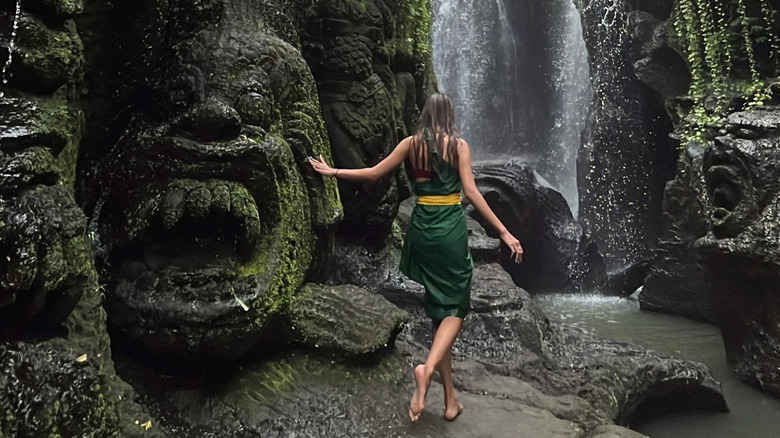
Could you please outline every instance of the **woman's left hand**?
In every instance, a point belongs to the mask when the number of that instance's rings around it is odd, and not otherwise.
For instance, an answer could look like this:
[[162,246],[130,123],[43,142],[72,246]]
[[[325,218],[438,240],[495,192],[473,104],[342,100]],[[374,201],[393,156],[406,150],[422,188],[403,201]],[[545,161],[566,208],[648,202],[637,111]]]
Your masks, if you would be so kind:
[[323,175],[328,176],[336,176],[337,170],[329,166],[324,160],[320,154],[319,158],[308,157],[308,161],[312,166],[315,171]]
[[517,239],[508,231],[504,231],[500,236],[501,240],[508,246],[511,252],[510,256],[514,261],[516,263],[521,263],[523,256],[523,249],[518,239]]

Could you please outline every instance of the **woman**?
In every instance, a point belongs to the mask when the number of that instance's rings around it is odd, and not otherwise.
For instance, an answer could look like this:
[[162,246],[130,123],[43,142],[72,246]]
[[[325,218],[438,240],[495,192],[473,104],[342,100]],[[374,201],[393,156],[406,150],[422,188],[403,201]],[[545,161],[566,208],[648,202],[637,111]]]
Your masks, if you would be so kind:
[[321,158],[310,160],[314,170],[321,174],[351,181],[375,180],[390,173],[407,159],[412,171],[417,201],[404,242],[400,269],[407,276],[425,287],[425,312],[432,319],[433,341],[425,363],[414,367],[416,387],[410,403],[409,414],[412,421],[417,421],[424,407],[424,400],[434,372],[439,372],[444,390],[445,408],[443,415],[446,420],[453,420],[464,410],[455,393],[452,377],[452,347],[470,308],[470,289],[473,267],[468,245],[465,217],[460,201],[460,190],[482,217],[499,232],[500,238],[508,247],[514,260],[518,263],[522,260],[523,250],[520,243],[506,228],[492,211],[476,187],[471,167],[471,157],[468,144],[456,135],[452,103],[444,94],[436,93],[428,98],[422,111],[417,132],[401,141],[387,157],[371,168],[353,169],[338,169],[329,167]]

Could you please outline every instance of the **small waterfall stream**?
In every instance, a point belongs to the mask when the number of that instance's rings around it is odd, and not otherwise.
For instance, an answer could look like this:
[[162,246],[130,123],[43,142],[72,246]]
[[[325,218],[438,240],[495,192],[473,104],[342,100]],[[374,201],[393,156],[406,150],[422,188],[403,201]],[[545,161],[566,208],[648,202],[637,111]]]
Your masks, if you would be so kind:
[[576,158],[592,94],[585,46],[582,36],[578,12],[571,0],[554,0],[541,4],[525,0],[490,0],[483,2],[460,0],[433,0],[433,26],[432,31],[433,61],[440,89],[453,99],[460,132],[472,147],[474,156],[478,159],[508,156],[519,157],[527,161],[566,198],[573,212],[577,211]]
[[8,57],[3,66],[0,76],[2,80],[2,84],[7,84],[9,77],[8,73],[12,63],[13,56],[21,13],[21,0],[17,0],[16,3],[15,14],[13,20],[12,30],[9,39],[7,48],[8,52]]

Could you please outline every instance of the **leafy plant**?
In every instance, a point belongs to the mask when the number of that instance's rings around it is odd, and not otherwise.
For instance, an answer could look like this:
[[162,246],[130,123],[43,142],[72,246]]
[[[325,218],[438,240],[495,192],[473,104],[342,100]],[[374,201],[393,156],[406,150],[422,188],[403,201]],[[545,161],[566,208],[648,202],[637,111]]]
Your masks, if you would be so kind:
[[672,14],[672,31],[670,41],[684,55],[691,73],[691,82],[687,97],[693,104],[682,116],[683,144],[692,141],[703,141],[710,126],[716,124],[734,107],[728,96],[736,91],[742,96],[742,108],[747,109],[763,105],[768,96],[768,89],[763,83],[755,48],[759,45],[769,46],[769,56],[773,63],[773,75],[780,71],[780,40],[772,31],[773,19],[775,12],[768,0],[755,0],[760,6],[760,16],[750,16],[744,0],[676,0]]

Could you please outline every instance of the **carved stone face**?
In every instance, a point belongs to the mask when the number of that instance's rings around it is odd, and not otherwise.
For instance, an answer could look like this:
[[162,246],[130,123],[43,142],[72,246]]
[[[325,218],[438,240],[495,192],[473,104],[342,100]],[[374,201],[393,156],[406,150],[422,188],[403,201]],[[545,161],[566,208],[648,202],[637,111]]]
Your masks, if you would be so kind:
[[780,282],[780,114],[771,112],[733,113],[729,118],[730,133],[718,139],[714,148],[706,153],[704,163],[705,179],[710,202],[712,234],[698,240],[695,245],[705,256],[705,273],[718,323],[721,329],[727,354],[739,377],[777,395],[780,395]]
[[[109,288],[107,304],[110,326],[122,342],[162,358],[203,357],[224,360],[238,357],[262,339],[272,319],[282,311],[309,268],[312,258],[314,213],[312,205],[321,205],[322,199],[310,203],[303,174],[308,169],[304,157],[321,153],[325,144],[309,71],[297,50],[271,35],[238,29],[204,31],[173,48],[175,55],[163,65],[143,106],[134,112],[125,134],[96,171],[103,190],[95,211]],[[332,201],[331,221],[338,219],[338,201]]]

